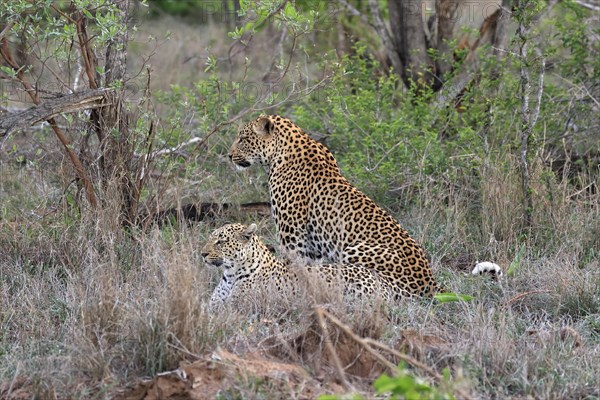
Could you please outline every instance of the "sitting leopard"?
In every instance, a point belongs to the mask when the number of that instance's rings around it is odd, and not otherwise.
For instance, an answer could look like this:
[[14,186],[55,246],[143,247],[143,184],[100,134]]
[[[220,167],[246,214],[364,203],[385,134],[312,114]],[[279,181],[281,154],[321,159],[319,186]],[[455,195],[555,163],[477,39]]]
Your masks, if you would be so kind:
[[273,256],[266,246],[255,233],[257,228],[256,223],[248,226],[236,223],[226,225],[214,231],[201,251],[201,255],[206,263],[225,268],[222,279],[212,294],[209,306],[212,310],[232,301],[244,301],[257,292],[256,288],[273,286],[279,292],[293,293],[300,283],[300,272],[306,273],[308,277],[313,276],[329,288],[339,282],[344,295],[352,297],[371,298],[379,297],[386,302],[401,297],[393,287],[380,280],[377,273],[366,268],[332,264],[308,266],[304,269],[299,270],[289,263],[285,263]]
[[229,153],[230,160],[239,168],[247,168],[254,164],[262,164],[267,170],[272,212],[276,225],[280,242],[290,252],[289,257],[296,256],[308,263],[314,260],[326,259],[332,262],[361,266],[378,271],[379,275],[404,292],[414,295],[430,295],[441,290],[432,275],[430,264],[420,244],[390,215],[342,176],[335,158],[325,146],[309,137],[304,131],[290,120],[276,115],[267,116],[263,115],[241,127]]

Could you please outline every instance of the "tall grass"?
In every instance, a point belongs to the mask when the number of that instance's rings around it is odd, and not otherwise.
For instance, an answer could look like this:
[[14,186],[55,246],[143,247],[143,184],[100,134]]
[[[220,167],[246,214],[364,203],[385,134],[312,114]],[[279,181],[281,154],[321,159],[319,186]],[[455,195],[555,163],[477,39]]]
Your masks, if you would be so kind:
[[[313,304],[324,304],[361,336],[370,337],[404,352],[439,370],[448,366],[458,381],[478,398],[532,397],[537,398],[582,398],[598,396],[600,343],[600,268],[594,244],[594,225],[599,221],[597,194],[574,196],[559,182],[543,188],[548,206],[535,215],[541,227],[555,226],[532,231],[530,236],[518,236],[514,203],[519,201],[515,177],[490,168],[480,195],[452,189],[443,195],[427,195],[413,207],[395,214],[426,242],[438,278],[452,291],[474,295],[474,302],[441,305],[431,300],[404,301],[382,314],[365,305],[348,308],[337,300],[304,295],[277,303],[258,294],[249,310],[232,308],[210,315],[206,306],[220,272],[203,264],[198,253],[209,232],[226,220],[206,221],[199,224],[123,231],[110,203],[98,213],[60,209],[41,218],[17,211],[10,203],[6,203],[0,230],[0,382],[25,379],[40,398],[97,395],[111,390],[135,378],[177,368],[182,360],[191,360],[220,346],[241,355],[259,350],[273,359],[298,364],[313,376],[333,382],[337,379],[331,357],[324,347],[324,334],[316,323]],[[368,394],[371,380],[386,369],[333,326],[329,334],[355,387]],[[465,265],[480,257],[494,257],[509,274],[497,284],[467,275],[466,268],[443,264],[446,255],[467,254]],[[259,390],[270,396],[281,395],[282,386],[275,383],[259,386],[247,376],[222,390],[248,396]],[[37,185],[21,181],[36,208],[49,208],[55,200]],[[267,242],[276,243],[269,219],[262,225]],[[472,216],[480,208],[480,218]]]

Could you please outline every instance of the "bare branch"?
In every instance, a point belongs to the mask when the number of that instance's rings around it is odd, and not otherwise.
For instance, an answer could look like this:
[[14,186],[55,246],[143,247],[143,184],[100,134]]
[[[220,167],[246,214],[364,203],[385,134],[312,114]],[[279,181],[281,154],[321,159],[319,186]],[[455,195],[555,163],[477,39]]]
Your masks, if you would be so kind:
[[353,16],[359,17],[363,23],[373,27],[373,24],[369,21],[367,16],[363,14],[355,8],[345,0],[339,0],[339,3]]
[[158,150],[151,153],[147,155],[146,154],[134,153],[134,157],[138,158],[142,157],[151,158],[155,158],[155,157],[177,153],[182,149],[188,146],[199,142],[205,140],[199,137],[194,137],[190,139],[175,146],[168,148]]
[[589,9],[593,11],[600,11],[600,5],[595,4],[588,2],[580,0],[574,0],[575,3],[585,8]]
[[0,118],[0,137],[8,135],[17,130],[25,128],[50,119],[62,113],[71,113],[89,109],[97,108],[106,105],[100,101],[105,98],[106,93],[112,91],[112,89],[98,89],[94,90],[84,91],[47,100],[36,106],[17,113],[6,115]]
[[94,60],[94,56],[92,51],[89,45],[89,40],[87,35],[86,24],[86,17],[82,14],[76,23],[78,40],[79,41],[81,54],[84,61],[85,69],[86,73],[88,77],[90,87],[94,89],[98,87],[98,82],[96,81]]

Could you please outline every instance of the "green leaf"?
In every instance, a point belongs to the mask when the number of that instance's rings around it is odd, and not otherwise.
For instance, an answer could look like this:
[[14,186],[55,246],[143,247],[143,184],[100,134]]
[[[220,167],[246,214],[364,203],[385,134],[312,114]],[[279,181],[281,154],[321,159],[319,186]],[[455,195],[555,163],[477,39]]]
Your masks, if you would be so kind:
[[13,78],[15,78],[17,73],[13,68],[6,66],[0,66],[0,71],[4,72],[7,75]]
[[391,392],[396,386],[396,380],[393,378],[385,374],[382,374],[373,384],[373,385],[379,394],[380,393]]
[[84,9],[82,11],[85,16],[89,19],[92,20],[94,19],[93,15],[88,11],[90,10]]
[[452,293],[439,293],[434,295],[435,299],[442,303],[454,302],[463,301],[469,301],[473,299],[475,297],[468,295]]
[[283,15],[287,18],[292,19],[296,19],[298,16],[297,12],[294,6],[291,2],[287,2],[283,10]]
[[519,249],[513,260],[509,266],[507,270],[507,276],[514,276],[520,267],[525,251],[525,246],[523,243]]
[[393,388],[392,393],[397,394],[407,394],[416,389],[418,385],[414,377],[410,375],[399,376],[399,377],[395,378],[395,388]]

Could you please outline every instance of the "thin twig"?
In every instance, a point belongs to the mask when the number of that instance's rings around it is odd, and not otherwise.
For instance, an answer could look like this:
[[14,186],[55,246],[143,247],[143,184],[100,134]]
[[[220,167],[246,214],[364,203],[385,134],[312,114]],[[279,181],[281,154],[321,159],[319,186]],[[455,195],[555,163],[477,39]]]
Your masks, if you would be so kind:
[[68,14],[65,13],[59,8],[55,5],[51,3],[50,8],[51,8],[64,18],[71,23],[76,24],[77,22],[71,18]]
[[0,39],[3,39],[7,33],[11,30],[15,23],[13,22],[9,22],[5,27],[0,33]]
[[514,302],[526,296],[532,295],[533,294],[548,293],[551,291],[547,290],[534,290],[532,291],[521,293],[520,294],[513,297],[506,302],[505,305],[509,305]]
[[439,381],[444,377],[426,365],[413,358],[394,349],[380,342],[374,340],[370,338],[363,338],[365,343],[373,346],[378,347],[392,354],[398,358],[426,372],[434,378]]

